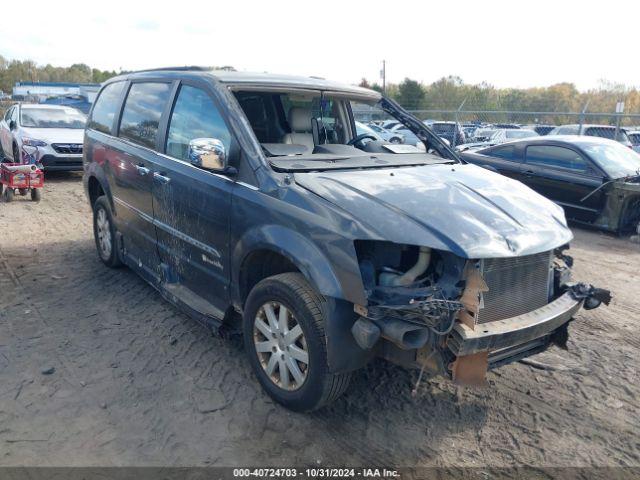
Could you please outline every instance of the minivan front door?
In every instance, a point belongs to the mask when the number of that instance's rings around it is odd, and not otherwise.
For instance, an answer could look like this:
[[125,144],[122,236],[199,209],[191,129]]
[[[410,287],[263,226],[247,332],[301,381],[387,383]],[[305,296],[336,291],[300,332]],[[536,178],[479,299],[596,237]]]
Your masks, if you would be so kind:
[[154,170],[154,160],[158,156],[157,149],[158,128],[163,113],[169,100],[172,87],[171,83],[155,82],[141,82],[131,84],[123,109],[118,132],[119,139],[110,146],[108,154],[109,172],[117,224],[122,238],[126,262],[135,268],[151,282],[156,283],[160,280],[160,262],[157,247],[156,231],[153,221],[152,182]]
[[229,304],[229,230],[231,195],[234,182],[223,175],[204,170],[191,164],[189,160],[189,144],[191,140],[207,138],[220,140],[228,153],[231,147],[231,134],[214,101],[204,88],[183,84],[179,90],[168,122],[164,154],[158,158],[152,186],[155,220],[160,258],[169,273],[166,281],[186,288],[222,311]]

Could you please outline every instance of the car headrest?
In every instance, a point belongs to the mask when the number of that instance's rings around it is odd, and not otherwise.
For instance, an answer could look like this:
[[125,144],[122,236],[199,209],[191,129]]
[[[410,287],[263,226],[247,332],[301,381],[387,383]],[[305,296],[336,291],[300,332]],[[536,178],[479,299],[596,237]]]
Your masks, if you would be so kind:
[[291,128],[293,132],[302,133],[311,131],[311,110],[306,108],[300,107],[291,107],[289,111],[288,121]]

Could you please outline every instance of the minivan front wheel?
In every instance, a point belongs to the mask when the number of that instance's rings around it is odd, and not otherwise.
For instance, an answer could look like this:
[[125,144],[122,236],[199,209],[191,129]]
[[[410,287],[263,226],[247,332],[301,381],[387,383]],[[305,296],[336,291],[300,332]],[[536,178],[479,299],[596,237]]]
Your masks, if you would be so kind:
[[93,211],[93,217],[94,237],[98,254],[102,262],[109,267],[114,268],[121,266],[121,262],[117,254],[115,230],[111,208],[106,196],[100,196],[94,204]]
[[325,322],[326,300],[314,290],[300,273],[285,273],[270,277],[258,283],[250,293],[245,306],[243,318],[244,343],[251,365],[261,384],[270,396],[279,403],[294,411],[310,411],[315,410],[337,399],[347,388],[351,374],[333,374],[329,372],[324,329]]

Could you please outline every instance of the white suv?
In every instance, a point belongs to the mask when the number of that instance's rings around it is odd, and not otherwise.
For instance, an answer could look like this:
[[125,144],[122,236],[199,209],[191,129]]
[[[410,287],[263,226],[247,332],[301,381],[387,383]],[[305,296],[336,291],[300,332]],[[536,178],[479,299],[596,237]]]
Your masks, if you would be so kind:
[[45,170],[82,170],[82,155],[83,139],[86,117],[83,113],[74,108],[57,105],[27,104],[18,104],[11,107],[6,113],[0,122],[0,138],[3,157],[17,163],[22,163],[24,152],[36,156],[36,161],[44,166]]

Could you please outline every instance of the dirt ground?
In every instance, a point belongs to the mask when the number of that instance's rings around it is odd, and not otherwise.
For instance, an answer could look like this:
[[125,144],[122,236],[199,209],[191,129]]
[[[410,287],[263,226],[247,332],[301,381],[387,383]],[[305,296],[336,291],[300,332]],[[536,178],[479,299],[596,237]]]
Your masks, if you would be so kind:
[[0,203],[0,466],[111,466],[134,465],[175,466],[213,465],[236,466],[346,465],[415,466],[640,466],[640,379],[638,373],[640,346],[640,245],[592,231],[576,229],[571,254],[576,258],[575,277],[612,290],[616,296],[611,306],[580,314],[572,325],[568,353],[555,349],[535,358],[555,368],[543,371],[517,362],[489,374],[489,389],[460,389],[441,379],[423,382],[415,398],[409,394],[418,375],[378,361],[356,375],[347,393],[332,406],[313,414],[294,414],[271,402],[255,381],[238,342],[212,337],[206,329],[161,299],[160,295],[128,269],[110,270],[99,263],[91,231],[91,217],[78,174],[48,176],[43,200],[37,205],[22,197],[10,204]]

